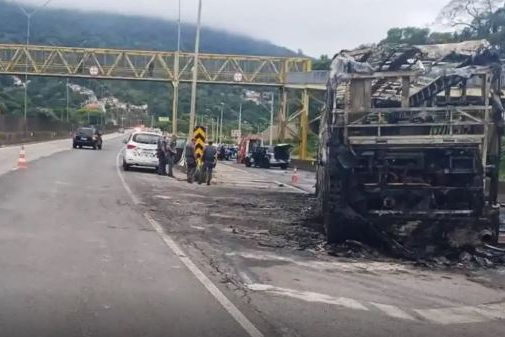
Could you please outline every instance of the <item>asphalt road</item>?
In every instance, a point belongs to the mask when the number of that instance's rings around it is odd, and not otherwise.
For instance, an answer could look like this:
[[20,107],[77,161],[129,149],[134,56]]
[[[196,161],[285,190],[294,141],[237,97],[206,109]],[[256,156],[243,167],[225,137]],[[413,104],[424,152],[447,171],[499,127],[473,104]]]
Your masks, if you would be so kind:
[[[5,173],[0,176],[0,335],[9,337],[58,336],[247,336],[246,331],[202,284],[175,253],[169,248],[132,202],[117,175],[115,157],[121,146],[120,137],[104,143],[104,151],[82,150],[70,150],[67,143],[49,143],[37,145],[38,152],[53,154],[37,161],[30,161],[28,169]],[[14,166],[6,163],[13,155],[0,152],[0,160],[6,166]],[[35,147],[26,147],[29,160],[36,155],[29,151]]]
[[275,170],[248,169],[230,164],[218,163],[213,186],[189,185],[182,180],[183,173],[175,172],[180,180],[165,178],[139,171],[128,172],[125,176],[133,191],[150,205],[149,211],[193,256],[207,272],[228,285],[231,292],[258,311],[285,336],[381,336],[400,336],[493,337],[501,335],[505,326],[505,268],[478,272],[423,268],[404,262],[385,258],[369,259],[335,258],[318,249],[319,244],[306,244],[315,233],[297,224],[310,204],[311,196],[288,184],[290,174]]
[[300,191],[301,185],[311,186],[310,176],[303,176],[299,186],[290,186],[291,173],[246,169],[232,165],[218,166],[215,184],[210,187],[186,184],[180,171],[176,173],[181,179],[177,180],[161,177],[145,171],[117,172],[116,159],[123,137],[110,136],[103,151],[74,150],[64,141],[27,146],[28,170],[12,171],[19,148],[0,149],[0,323],[0,337],[37,336],[291,336],[403,336],[494,337],[502,335],[505,327],[505,293],[503,288],[483,285],[485,280],[468,280],[465,275],[419,269],[391,261],[384,262],[339,260],[293,249],[267,247],[273,231],[289,231],[291,220],[297,217],[307,195]]

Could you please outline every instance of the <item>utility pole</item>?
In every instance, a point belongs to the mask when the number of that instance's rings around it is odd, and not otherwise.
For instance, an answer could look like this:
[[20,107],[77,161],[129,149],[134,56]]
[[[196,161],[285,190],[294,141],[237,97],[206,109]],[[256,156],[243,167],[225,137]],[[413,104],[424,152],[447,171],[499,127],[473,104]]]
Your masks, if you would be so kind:
[[214,127],[215,120],[212,116],[211,121],[211,139],[214,140],[215,140],[215,136]]
[[271,103],[270,120],[269,145],[272,146],[273,144],[273,134],[274,116],[274,101],[275,95],[272,91],[271,96]]
[[[29,45],[30,40],[31,22],[31,18],[41,10],[48,6],[52,0],[48,0],[43,4],[32,11],[28,12],[15,0],[16,4],[20,9],[27,19],[26,47],[27,50]],[[24,117],[25,129],[27,126],[27,104],[28,92],[27,94],[28,86],[28,58],[26,58],[25,70],[24,95]]]
[[66,83],[66,121],[68,124],[69,120],[69,78],[67,78]]
[[220,124],[219,139],[219,143],[223,142],[222,141],[223,134],[223,118],[224,108],[224,104],[222,101],[221,106]]
[[220,120],[218,115],[216,123],[216,142],[219,143],[219,126]]
[[199,0],[198,7],[197,28],[196,32],[195,49],[193,67],[193,73],[191,94],[190,116],[188,137],[191,138],[193,133],[195,121],[196,111],[196,102],[197,88],[198,72],[199,56],[200,34],[201,20],[202,4],[202,0]]
[[[26,59],[25,70],[24,101],[24,117],[25,129],[27,126],[27,102],[28,92],[27,94],[28,86],[28,59]],[[30,15],[27,15],[27,25],[26,44],[26,48],[28,49],[30,37],[31,19],[32,14],[28,14]]]
[[178,131],[178,111],[179,89],[179,72],[180,62],[181,40],[181,0],[179,0],[178,5],[178,28],[177,47],[177,51],[175,56],[174,73],[173,89],[174,91],[173,96],[172,119],[172,132],[175,136]]
[[242,108],[243,104],[242,103],[242,99],[240,102],[239,110],[239,114],[238,131],[238,138],[240,139],[242,135]]

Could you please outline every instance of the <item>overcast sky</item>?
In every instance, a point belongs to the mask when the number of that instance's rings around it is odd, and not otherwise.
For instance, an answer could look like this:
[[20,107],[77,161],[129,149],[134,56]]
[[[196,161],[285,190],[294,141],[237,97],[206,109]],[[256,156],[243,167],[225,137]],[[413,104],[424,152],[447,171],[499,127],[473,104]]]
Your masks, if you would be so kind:
[[[203,13],[202,20],[204,25],[224,29],[267,40],[294,50],[300,49],[309,56],[317,56],[324,54],[333,54],[342,48],[352,48],[363,43],[376,42],[384,37],[389,28],[399,26],[413,26],[430,27],[438,12],[448,0],[297,0],[203,0]],[[119,13],[145,15],[169,18],[176,18],[178,0],[53,0],[48,7],[58,7],[99,10]],[[195,22],[198,0],[182,0],[182,11],[183,21]],[[42,4],[47,0],[19,0],[30,4]]]

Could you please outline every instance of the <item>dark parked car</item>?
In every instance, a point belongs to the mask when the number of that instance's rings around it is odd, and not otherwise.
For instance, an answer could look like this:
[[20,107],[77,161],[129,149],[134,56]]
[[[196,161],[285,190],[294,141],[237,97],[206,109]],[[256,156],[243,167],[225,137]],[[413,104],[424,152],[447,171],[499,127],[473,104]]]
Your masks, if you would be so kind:
[[252,153],[246,156],[245,161],[245,165],[249,167],[253,166],[262,168],[279,167],[284,170],[288,168],[288,167],[291,162],[290,153],[293,145],[285,144],[280,144],[275,146],[269,147],[265,147],[259,146],[254,149]]
[[73,138],[73,148],[77,148],[77,147],[81,148],[85,146],[88,147],[92,147],[93,149],[97,149],[102,150],[102,140],[101,133],[98,129],[91,127],[79,127],[75,132]]

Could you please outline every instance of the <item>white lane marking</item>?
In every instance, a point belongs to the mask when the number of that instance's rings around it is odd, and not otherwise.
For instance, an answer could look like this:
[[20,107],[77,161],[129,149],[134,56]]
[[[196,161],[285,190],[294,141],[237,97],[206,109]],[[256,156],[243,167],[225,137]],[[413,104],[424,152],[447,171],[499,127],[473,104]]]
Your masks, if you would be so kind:
[[488,315],[484,315],[480,312],[487,312],[486,309],[480,309],[476,307],[470,306],[466,306],[464,307],[445,308],[437,309],[419,309],[414,311],[424,318],[431,321],[444,325],[456,324],[473,323],[477,323],[486,322],[493,319]]
[[503,303],[493,304],[481,305],[477,307],[477,312],[482,315],[488,317],[492,319],[500,319],[505,320],[505,302]]
[[[265,337],[253,324],[212,282],[192,261],[182,250],[169,235],[167,235],[159,223],[151,217],[148,213],[144,213],[144,215],[147,220],[166,244],[172,251],[184,264],[207,290],[251,337]],[[116,170],[125,189],[135,205],[140,204],[139,200],[134,194],[126,182],[122,173],[119,168],[119,158],[123,150],[122,148],[116,158]]]
[[244,271],[240,271],[239,274],[239,275],[242,279],[244,281],[245,285],[250,284],[254,283],[253,282],[250,276]]
[[400,264],[396,264],[389,262],[378,262],[374,261],[370,262],[349,262],[331,261],[333,262],[295,259],[281,256],[267,253],[263,253],[255,251],[249,252],[234,252],[226,253],[227,256],[238,256],[247,259],[265,261],[281,261],[291,263],[306,268],[318,270],[356,271],[378,272],[378,273],[403,271],[407,272],[411,270],[409,266],[405,266]]
[[408,320],[415,320],[415,318],[407,313],[396,306],[383,304],[379,303],[371,302],[370,304],[386,314],[387,315],[391,317]]
[[[396,306],[372,302],[359,302],[354,299],[342,297],[335,297],[325,294],[279,287],[266,284],[250,283],[245,286],[252,291],[263,292],[298,299],[307,302],[312,302],[330,304],[356,310],[369,311],[368,307],[372,306],[378,309],[389,317],[412,321],[419,320]],[[421,317],[428,321],[443,325],[474,323],[489,322],[487,321],[505,319],[505,303],[493,304],[434,309],[411,309]]]
[[200,282],[223,307],[236,321],[251,337],[263,337],[263,335],[231,301],[215,286],[212,282],[192,261],[173,240],[171,237],[166,234],[160,224],[147,213],[143,214],[156,231],[161,237],[165,243],[179,258]]
[[197,230],[202,231],[206,230],[205,229],[205,227],[192,225],[190,227]]
[[153,197],[155,198],[165,200],[169,200],[173,199],[173,198],[169,196],[157,195]]
[[125,148],[121,148],[116,157],[116,169],[123,186],[135,205],[139,205],[140,203],[139,199],[136,197],[130,188],[127,184],[122,173],[120,169],[120,165],[119,160],[121,155]]
[[262,284],[249,284],[245,286],[251,290],[256,291],[260,291],[294,298],[302,300],[308,302],[313,302],[337,305],[346,308],[356,310],[368,311],[369,309],[359,302],[355,300],[350,298],[340,297],[334,297],[324,294],[314,292],[294,290],[294,289],[283,288],[270,285]]

